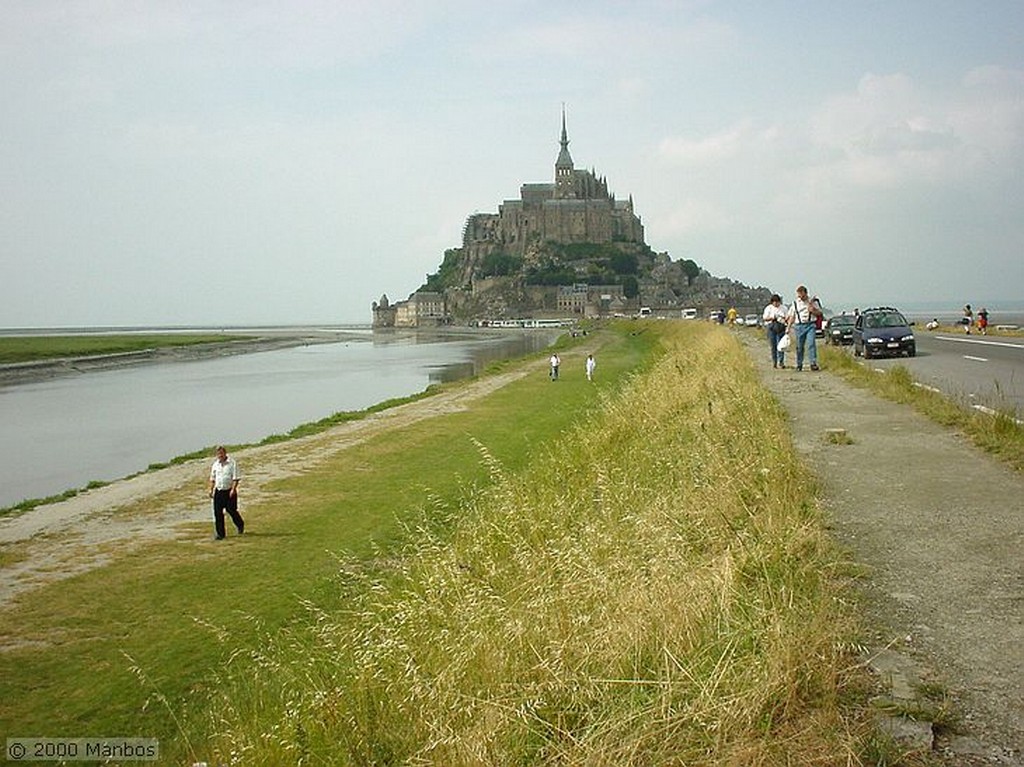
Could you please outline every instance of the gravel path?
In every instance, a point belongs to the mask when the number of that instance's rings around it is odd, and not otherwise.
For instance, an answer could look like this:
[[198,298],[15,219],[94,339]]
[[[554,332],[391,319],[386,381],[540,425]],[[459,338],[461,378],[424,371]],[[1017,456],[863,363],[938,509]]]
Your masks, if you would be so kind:
[[[872,654],[892,667],[896,684],[907,683],[913,696],[916,681],[935,684],[949,692],[960,720],[956,734],[936,730],[932,748],[951,765],[1024,764],[1024,477],[973,447],[966,439],[929,421],[908,407],[881,400],[831,374],[772,369],[763,337],[748,331],[743,335],[768,385],[789,413],[796,446],[822,481],[822,499],[837,540],[866,571],[860,588]],[[830,444],[823,435],[828,428],[844,428],[852,444]]]

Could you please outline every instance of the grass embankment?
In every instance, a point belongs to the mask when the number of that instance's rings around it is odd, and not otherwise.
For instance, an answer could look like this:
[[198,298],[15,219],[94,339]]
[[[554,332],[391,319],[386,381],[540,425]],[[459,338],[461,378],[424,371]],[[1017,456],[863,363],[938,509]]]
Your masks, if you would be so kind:
[[61,358],[118,354],[145,351],[150,349],[214,343],[243,339],[241,336],[228,336],[221,334],[96,334],[45,336],[28,335],[24,336],[0,336],[0,364],[31,362]]
[[830,371],[840,374],[849,381],[891,401],[911,405],[919,412],[941,425],[959,430],[980,448],[1002,460],[1018,471],[1024,471],[1024,427],[1015,422],[1014,413],[1010,411],[992,414],[974,409],[944,394],[919,385],[905,365],[895,365],[882,372],[869,365],[861,363],[850,352],[827,346],[822,350],[823,360]]
[[[472,486],[487,482],[489,476],[469,435],[488,445],[497,459],[512,467],[526,463],[534,452],[559,435],[607,389],[649,359],[656,342],[652,334],[614,336],[600,354],[601,370],[594,386],[582,381],[583,353],[565,349],[564,381],[551,385],[543,371],[498,392],[464,412],[432,419],[341,452],[318,474],[275,483],[273,500],[255,506],[243,493],[242,502],[249,528],[245,537],[210,543],[210,525],[197,526],[190,541],[143,541],[129,547],[98,546],[89,554],[113,560],[106,566],[33,590],[4,611],[0,643],[0,732],[83,736],[113,734],[159,737],[168,751],[182,734],[173,717],[184,716],[210,690],[216,668],[232,653],[235,644],[247,645],[290,622],[305,619],[302,600],[319,598],[337,574],[334,552],[372,561],[402,535],[401,524],[427,494],[454,504]],[[165,506],[207,506],[204,474],[197,474],[194,491],[147,501],[146,507],[111,511],[115,515],[140,516]],[[24,558],[24,545],[14,544],[0,552],[7,562]],[[293,431],[297,435],[326,428],[332,419]],[[255,467],[242,458],[242,470],[251,476]]]
[[0,723],[9,734],[158,736],[164,763],[298,764],[857,764],[865,749],[844,705],[845,626],[831,578],[839,564],[823,533],[810,482],[787,438],[784,415],[760,385],[749,359],[730,334],[702,323],[650,323],[616,335],[600,350],[597,384],[588,385],[581,372],[586,346],[563,351],[563,380],[552,385],[541,372],[506,387],[460,413],[435,418],[338,453],[313,474],[275,483],[273,500],[244,508],[252,535],[213,544],[204,525],[192,541],[146,543],[129,552],[111,550],[112,564],[30,593],[5,615],[0,671]]
[[[236,653],[216,690],[205,727],[193,737],[200,757],[240,764],[744,764],[857,764],[868,747],[844,704],[844,623],[832,578],[839,563],[823,532],[810,479],[795,458],[781,410],[760,385],[747,356],[729,334],[702,324],[663,324],[667,354],[651,369],[603,398],[560,439],[535,451],[526,465],[508,465],[484,439],[473,441],[492,481],[463,497],[433,494],[401,551],[375,560],[344,558],[331,588],[309,604],[309,621]],[[565,389],[547,391],[557,407]]]

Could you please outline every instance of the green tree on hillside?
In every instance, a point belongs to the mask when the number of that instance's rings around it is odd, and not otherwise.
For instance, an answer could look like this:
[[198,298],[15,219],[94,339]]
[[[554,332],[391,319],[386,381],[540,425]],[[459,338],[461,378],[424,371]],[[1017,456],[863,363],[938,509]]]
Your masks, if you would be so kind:
[[437,272],[427,275],[425,284],[421,287],[419,291],[443,292],[446,288],[457,287],[459,280],[458,276],[461,270],[463,253],[461,248],[445,250],[444,258]]
[[623,275],[635,275],[639,267],[639,262],[636,254],[616,252],[609,259],[609,266],[616,274]]
[[692,286],[694,280],[700,273],[700,267],[693,261],[688,259],[681,262],[681,267],[687,279],[687,287]]
[[622,281],[624,298],[631,299],[637,297],[639,294],[639,285],[637,279],[631,275],[626,275]]
[[502,251],[495,251],[488,254],[481,260],[480,267],[480,276],[484,277],[493,276],[507,276],[519,273],[522,267],[523,261],[522,257],[511,255]]
[[551,286],[558,285],[570,285],[577,281],[575,272],[552,258],[545,258],[539,265],[529,268],[526,275],[526,284]]

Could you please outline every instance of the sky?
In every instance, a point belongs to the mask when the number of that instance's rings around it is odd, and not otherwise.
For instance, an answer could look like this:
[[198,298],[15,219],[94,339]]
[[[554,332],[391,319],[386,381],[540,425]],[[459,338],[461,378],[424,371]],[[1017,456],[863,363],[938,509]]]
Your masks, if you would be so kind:
[[789,295],[802,282],[834,309],[875,304],[937,307],[1024,305],[1024,3],[1019,0],[751,0],[470,2],[466,0],[247,0],[1,0],[0,13],[0,327],[369,323],[372,300],[403,300],[440,266],[445,249],[459,247],[465,218],[519,197],[520,184],[553,181],[564,105],[574,165],[603,175],[619,200],[631,196],[651,247],[720,275]]

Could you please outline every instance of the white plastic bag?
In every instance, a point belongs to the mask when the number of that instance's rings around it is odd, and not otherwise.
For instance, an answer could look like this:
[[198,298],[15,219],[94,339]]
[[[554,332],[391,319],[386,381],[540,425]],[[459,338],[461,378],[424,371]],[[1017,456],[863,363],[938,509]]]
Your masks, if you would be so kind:
[[783,352],[790,347],[791,343],[791,339],[788,333],[781,337],[777,344],[777,349],[779,352]]

